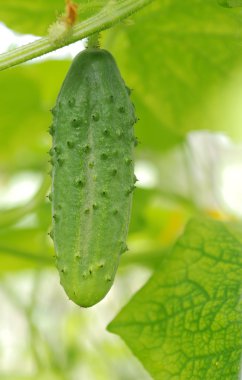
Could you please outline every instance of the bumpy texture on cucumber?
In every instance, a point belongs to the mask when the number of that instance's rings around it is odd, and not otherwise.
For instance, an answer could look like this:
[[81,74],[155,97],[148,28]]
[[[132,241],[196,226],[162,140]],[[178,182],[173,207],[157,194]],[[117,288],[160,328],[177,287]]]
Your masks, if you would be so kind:
[[100,301],[108,292],[114,280],[120,256],[126,249],[126,243],[135,178],[134,174],[133,153],[135,142],[133,127],[136,120],[134,108],[130,99],[130,91],[125,85],[113,57],[106,50],[90,48],[76,56],[64,81],[53,110],[53,124],[50,129],[53,139],[53,145],[50,152],[53,165],[52,176],[52,205],[53,227],[52,235],[56,253],[56,261],[60,276],[61,283],[70,299],[82,307],[89,307]]

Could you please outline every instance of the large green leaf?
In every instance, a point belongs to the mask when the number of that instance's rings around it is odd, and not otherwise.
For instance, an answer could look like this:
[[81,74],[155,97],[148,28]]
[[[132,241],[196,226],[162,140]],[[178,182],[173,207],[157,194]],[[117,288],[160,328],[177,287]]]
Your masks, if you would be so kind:
[[[242,78],[236,70],[241,72],[242,62],[242,51],[241,46],[242,26],[240,13],[220,7],[214,0],[167,0],[156,1],[135,15],[133,25],[123,27],[119,26],[107,33],[104,43],[114,54],[118,61],[123,75],[128,85],[134,89],[133,97],[140,121],[136,127],[137,133],[142,143],[142,147],[160,150],[169,147],[184,138],[187,132],[196,129],[224,130],[235,138],[242,137],[241,127],[242,117],[241,108],[235,100],[241,98]],[[225,95],[231,83],[236,87],[228,99]]]
[[[0,21],[5,23],[10,28],[18,32],[28,34],[43,35],[47,34],[49,25],[56,21],[57,17],[65,13],[65,1],[63,0],[21,0],[0,0],[0,6],[1,12],[0,17]],[[99,11],[103,5],[108,1],[106,0],[78,0],[73,2],[79,5],[78,10],[79,20],[82,21]]]
[[188,225],[183,236],[178,240],[172,252],[163,263],[162,268],[157,271],[150,280],[133,298],[123,309],[109,326],[108,330],[120,335],[156,380],[219,379],[237,380],[239,376],[242,348],[242,302],[241,298],[242,286],[242,246],[241,225],[201,219],[191,221]]

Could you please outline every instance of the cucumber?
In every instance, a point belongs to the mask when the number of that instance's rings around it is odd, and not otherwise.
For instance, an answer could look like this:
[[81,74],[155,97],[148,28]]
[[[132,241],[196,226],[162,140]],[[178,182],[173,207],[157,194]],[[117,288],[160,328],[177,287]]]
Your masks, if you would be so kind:
[[133,150],[136,142],[133,129],[136,120],[134,107],[130,99],[130,91],[126,86],[121,76],[114,59],[108,51],[97,48],[88,48],[76,56],[63,83],[55,105],[52,111],[53,121],[50,131],[53,137],[53,144],[50,152],[52,165],[52,213],[53,225],[52,236],[56,253],[56,263],[60,276],[60,281],[70,299],[82,307],[89,307],[100,301],[107,293],[112,286],[121,255],[126,249],[126,240],[130,217],[132,197],[135,183]]

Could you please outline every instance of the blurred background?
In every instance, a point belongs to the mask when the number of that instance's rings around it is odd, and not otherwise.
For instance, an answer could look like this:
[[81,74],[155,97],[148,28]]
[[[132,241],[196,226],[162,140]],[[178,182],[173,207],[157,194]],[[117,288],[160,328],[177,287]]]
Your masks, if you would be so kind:
[[[140,120],[135,128],[139,143],[136,153],[135,173],[139,181],[134,195],[132,215],[128,240],[129,251],[122,257],[115,284],[105,299],[91,309],[81,309],[68,300],[60,284],[53,257],[53,245],[48,235],[51,225],[51,210],[47,197],[50,187],[48,156],[51,140],[47,130],[52,121],[50,112],[72,59],[84,46],[84,42],[79,42],[22,65],[0,73],[0,258],[0,378],[12,380],[28,379],[149,380],[149,375],[120,338],[107,332],[105,328],[121,308],[148,279],[169,251],[190,217],[196,215],[206,215],[223,220],[240,219],[242,214],[242,127],[242,19],[240,11],[222,9],[213,1],[186,3],[177,1],[165,1],[162,6],[157,2],[127,21],[102,34],[102,45],[114,54],[126,83],[134,89],[132,97]],[[48,4],[38,2],[32,7],[28,1],[19,11],[13,1],[5,2],[1,0],[0,7],[2,11],[0,29],[0,53],[35,40],[45,33],[49,24],[63,7],[61,0]],[[91,9],[93,14],[105,3],[100,1]],[[83,10],[83,15],[91,15],[88,7]],[[38,23],[39,16],[43,16],[43,23]]]

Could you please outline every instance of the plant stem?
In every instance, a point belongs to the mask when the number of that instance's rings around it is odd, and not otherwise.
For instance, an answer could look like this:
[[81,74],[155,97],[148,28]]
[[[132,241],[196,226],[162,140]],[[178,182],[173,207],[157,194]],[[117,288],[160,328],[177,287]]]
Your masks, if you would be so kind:
[[73,27],[71,36],[67,39],[54,44],[48,37],[44,37],[34,42],[15,49],[0,55],[0,71],[40,56],[87,37],[92,34],[96,33],[109,28],[115,24],[126,18],[140,9],[152,2],[154,0],[120,0],[117,2],[111,1],[98,13]]
[[35,262],[46,266],[47,265],[53,265],[53,261],[51,257],[47,256],[44,256],[40,254],[31,253],[27,253],[14,248],[2,246],[0,246],[0,255],[8,253],[6,254],[11,255],[16,257],[19,259],[34,261]]
[[88,37],[88,48],[98,48],[100,47],[100,43],[99,40],[100,34],[98,33],[94,33],[94,34]]

